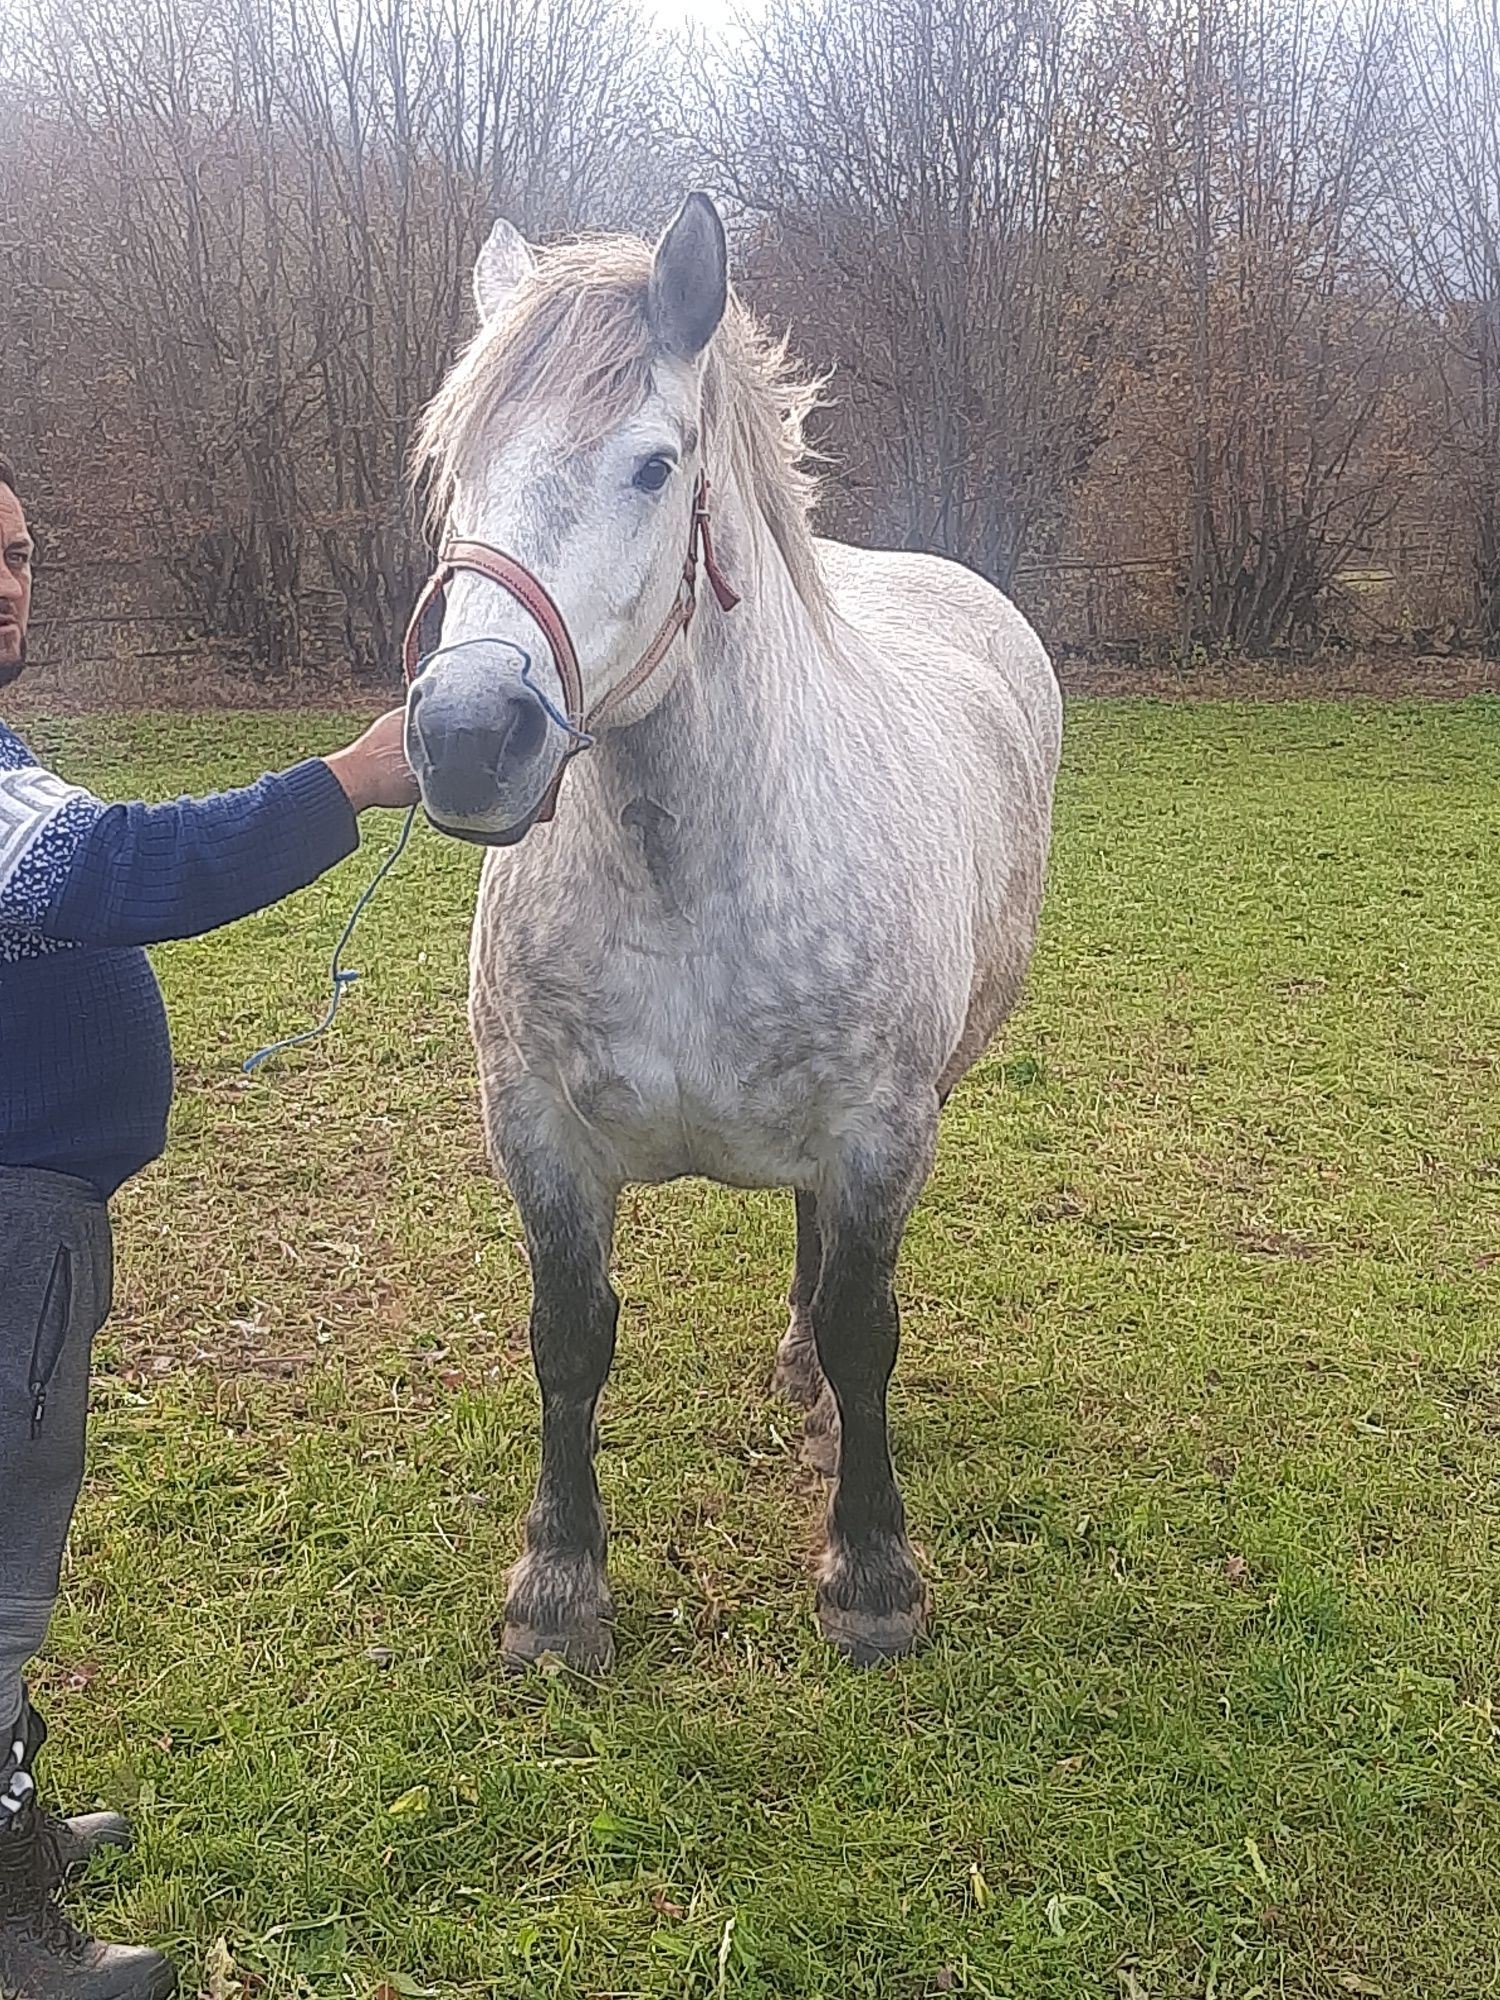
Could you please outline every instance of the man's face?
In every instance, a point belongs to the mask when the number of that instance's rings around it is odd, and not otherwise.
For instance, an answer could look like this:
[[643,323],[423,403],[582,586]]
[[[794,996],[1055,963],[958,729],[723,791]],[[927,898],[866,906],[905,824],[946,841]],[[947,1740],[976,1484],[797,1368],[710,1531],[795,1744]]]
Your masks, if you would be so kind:
[[17,679],[25,663],[27,630],[31,598],[33,546],[19,499],[10,487],[0,483],[0,688]]

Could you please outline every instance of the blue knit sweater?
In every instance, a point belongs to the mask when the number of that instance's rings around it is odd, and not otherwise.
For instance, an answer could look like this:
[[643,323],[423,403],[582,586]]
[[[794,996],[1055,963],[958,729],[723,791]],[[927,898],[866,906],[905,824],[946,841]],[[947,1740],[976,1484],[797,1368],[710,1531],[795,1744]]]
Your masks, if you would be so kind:
[[0,723],[0,1165],[50,1170],[90,1181],[105,1197],[163,1150],[172,1092],[172,1063],[163,1000],[142,946],[200,934],[271,904],[313,880],[357,847],[357,819],[327,764],[312,760],[239,791],[159,805],[109,805],[45,772],[15,734]]

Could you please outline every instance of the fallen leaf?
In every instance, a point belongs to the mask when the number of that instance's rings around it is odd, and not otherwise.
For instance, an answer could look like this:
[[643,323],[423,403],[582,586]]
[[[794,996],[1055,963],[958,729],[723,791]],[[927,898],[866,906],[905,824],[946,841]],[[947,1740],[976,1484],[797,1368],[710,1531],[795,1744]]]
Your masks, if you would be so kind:
[[235,1976],[235,1967],[226,1936],[221,1935],[210,1947],[205,1960],[206,1985],[204,1989],[204,2000],[237,2000],[243,1990]]
[[664,1918],[681,1919],[686,1915],[684,1907],[671,1900],[661,1891],[656,1891],[651,1898],[651,1906],[656,1913]]
[[410,1816],[424,1813],[429,1809],[431,1797],[429,1785],[420,1784],[410,1788],[391,1803],[387,1810],[391,1816]]
[[1244,1586],[1249,1580],[1249,1564],[1243,1555],[1235,1553],[1228,1556],[1225,1561],[1224,1572],[1226,1580],[1232,1585],[1239,1587]]

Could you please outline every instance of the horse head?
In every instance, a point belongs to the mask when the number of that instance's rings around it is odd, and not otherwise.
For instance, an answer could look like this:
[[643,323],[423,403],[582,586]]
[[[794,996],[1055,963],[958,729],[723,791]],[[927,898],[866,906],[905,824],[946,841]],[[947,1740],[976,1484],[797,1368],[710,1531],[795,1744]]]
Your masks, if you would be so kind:
[[[658,672],[693,615],[700,557],[725,609],[734,601],[714,564],[708,535],[703,398],[705,355],[727,307],[727,254],[723,223],[710,199],[692,194],[653,250],[634,241],[578,242],[535,256],[510,223],[496,223],[473,270],[481,328],[426,412],[419,452],[429,471],[444,552],[408,635],[408,752],[429,818],[444,831],[489,844],[510,844],[551,813],[566,762],[606,723],[637,720],[660,698],[672,676]],[[441,643],[422,653],[423,613],[442,599]]]

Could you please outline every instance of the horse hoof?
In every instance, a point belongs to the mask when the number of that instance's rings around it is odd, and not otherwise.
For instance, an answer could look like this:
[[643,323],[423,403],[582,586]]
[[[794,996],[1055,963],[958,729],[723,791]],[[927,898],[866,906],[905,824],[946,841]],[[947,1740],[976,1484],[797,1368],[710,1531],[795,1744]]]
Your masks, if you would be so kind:
[[551,1667],[594,1678],[607,1673],[613,1665],[615,1649],[612,1629],[601,1620],[565,1631],[549,1631],[532,1625],[507,1622],[503,1629],[500,1648],[502,1664],[508,1673],[518,1674],[537,1669],[545,1672]]
[[819,1607],[820,1624],[824,1637],[852,1667],[868,1668],[913,1654],[927,1638],[927,1615],[925,1603],[909,1610],[875,1614],[844,1610],[826,1604]]

